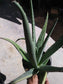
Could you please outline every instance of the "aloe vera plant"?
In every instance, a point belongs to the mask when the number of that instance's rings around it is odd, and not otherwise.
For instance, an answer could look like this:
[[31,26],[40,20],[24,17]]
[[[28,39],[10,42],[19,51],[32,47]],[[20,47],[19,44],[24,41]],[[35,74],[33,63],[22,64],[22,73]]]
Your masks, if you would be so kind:
[[[7,38],[4,38],[0,37],[0,39],[1,39],[5,40],[9,42],[13,45],[14,45],[14,46],[18,51],[21,55],[24,60],[28,63],[32,65],[30,69],[26,72],[21,75],[17,78],[10,82],[9,84],[16,84],[16,83],[28,78],[34,75],[35,74],[39,75],[39,84],[45,84],[45,81],[47,76],[47,72],[63,72],[63,67],[56,67],[48,65],[47,64],[51,55],[56,52],[59,48],[63,46],[63,35],[51,46],[44,54],[44,49],[48,40],[52,33],[54,28],[55,28],[55,27],[57,23],[58,19],[56,20],[51,29],[49,33],[46,37],[45,39],[46,28],[47,30],[48,18],[48,12],[47,14],[45,22],[41,32],[37,41],[36,43],[35,27],[34,15],[33,10],[32,0],[30,0],[31,10],[32,24],[32,36],[30,32],[28,20],[25,12],[22,7],[18,2],[14,1],[13,2],[19,9],[22,16],[23,26],[25,38],[27,50],[27,52],[26,52],[15,42]],[[18,39],[17,41],[21,39],[24,39],[22,38]]]

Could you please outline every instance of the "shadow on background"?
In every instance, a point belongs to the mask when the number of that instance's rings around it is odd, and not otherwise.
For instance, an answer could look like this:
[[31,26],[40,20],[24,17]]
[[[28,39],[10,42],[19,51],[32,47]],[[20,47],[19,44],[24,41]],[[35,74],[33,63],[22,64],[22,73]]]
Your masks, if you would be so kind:
[[13,3],[12,4],[10,0],[0,0],[0,18],[3,18],[9,20],[18,24],[22,24],[15,18],[21,18],[21,16],[17,8],[16,9],[16,5],[15,7]]
[[[1,1],[3,2],[0,2],[0,17],[5,19],[9,20],[18,24],[22,24],[15,18],[19,18],[22,19],[19,11],[15,5],[11,3],[11,0],[0,0]],[[56,42],[57,38],[58,40],[60,36],[63,35],[63,25],[62,21],[60,22],[59,20],[51,36]],[[35,25],[41,28],[42,28],[45,20],[44,16],[41,16],[40,13],[43,14],[40,12],[42,11],[38,12],[39,13],[37,17],[36,16],[35,18]],[[55,19],[49,19],[48,23],[47,32],[47,34],[50,30],[53,24],[54,20]],[[25,13],[28,15],[28,18],[29,22],[31,22],[31,21],[30,17],[29,17],[30,16],[29,13],[30,12]],[[35,12],[35,17],[36,15],[36,14]],[[28,9],[27,10],[28,12]],[[27,13],[28,13],[29,14],[27,14]]]

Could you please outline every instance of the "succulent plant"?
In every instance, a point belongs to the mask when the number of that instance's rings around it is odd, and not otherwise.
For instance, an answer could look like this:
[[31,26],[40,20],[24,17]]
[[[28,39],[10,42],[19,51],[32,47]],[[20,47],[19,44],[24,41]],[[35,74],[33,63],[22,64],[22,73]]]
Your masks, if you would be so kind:
[[27,52],[26,52],[15,42],[7,38],[4,38],[0,37],[0,39],[1,39],[5,40],[9,42],[13,45],[14,45],[14,46],[21,55],[22,57],[27,63],[32,65],[32,67],[27,71],[21,75],[17,78],[10,82],[9,84],[16,84],[18,82],[28,78],[34,75],[34,74],[38,74],[39,76],[39,84],[44,84],[46,79],[47,73],[48,72],[63,72],[63,67],[56,67],[48,65],[47,64],[51,55],[55,53],[62,45],[63,47],[63,34],[51,47],[50,46],[48,50],[47,48],[47,50],[44,54],[44,49],[46,45],[48,40],[52,33],[57,23],[58,19],[56,20],[51,29],[49,33],[46,37],[45,39],[46,28],[47,30],[48,18],[48,12],[47,14],[45,22],[41,32],[37,41],[36,43],[35,27],[34,14],[33,9],[32,0],[30,0],[31,11],[32,23],[32,36],[30,32],[28,20],[25,12],[22,7],[18,2],[14,1],[12,2],[19,8],[22,18],[24,33],[26,44]]

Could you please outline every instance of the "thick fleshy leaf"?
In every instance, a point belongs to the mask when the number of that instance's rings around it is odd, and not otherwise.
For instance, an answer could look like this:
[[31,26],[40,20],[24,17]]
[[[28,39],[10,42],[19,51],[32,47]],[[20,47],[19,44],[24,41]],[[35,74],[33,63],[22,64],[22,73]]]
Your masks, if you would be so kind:
[[46,65],[47,66],[43,66],[39,68],[39,71],[52,72],[63,72],[63,67],[57,67]]
[[25,40],[25,38],[19,38],[14,42],[18,42],[20,40]]
[[47,72],[39,72],[38,76],[39,78],[39,84],[45,84],[45,83],[47,76]]
[[34,71],[34,67],[33,69],[31,69],[20,76],[15,79],[8,84],[15,84],[25,79],[29,78],[35,74],[38,73]]
[[34,14],[33,9],[32,0],[30,0],[31,8],[31,12],[32,24],[32,38],[34,43],[36,44],[36,40],[35,31],[35,25]]
[[17,50],[21,55],[22,56],[24,60],[29,61],[29,58],[26,52],[23,50],[22,49],[17,43],[7,38],[1,38],[0,36],[0,39],[2,39],[7,41],[11,43]]
[[48,58],[46,61],[44,61],[42,65],[47,65],[47,64],[49,60]]
[[34,52],[36,52],[36,40],[35,27],[35,23],[34,16],[33,7],[32,0],[30,0],[31,12],[32,24],[32,39],[34,47]]
[[61,47],[62,47],[63,43],[63,35],[59,38],[60,39],[56,41],[46,52],[43,56],[40,62],[40,64],[44,63],[48,58],[49,60],[49,57],[53,54]]
[[[43,44],[44,40],[47,27],[48,19],[48,12],[47,15],[45,23],[42,30],[40,35],[36,44],[37,50],[37,60],[39,63],[39,58],[41,53],[40,53],[41,49],[40,48],[41,48],[41,47]],[[39,52],[39,48],[40,49],[40,50]]]
[[39,54],[38,55],[40,56],[38,62],[39,63],[42,57],[44,50],[45,47],[47,42],[53,31],[57,23],[58,19],[57,17],[57,19],[54,23],[52,27],[45,40],[43,44],[39,49]]
[[[23,25],[25,38],[26,41],[27,51],[30,57],[30,60],[32,64],[35,68],[37,65],[36,57],[35,53],[34,44],[33,44],[31,35],[29,27],[28,20],[26,14],[23,9],[22,7],[18,2],[14,1],[13,0],[14,3],[19,9],[22,16]],[[34,63],[32,63],[32,62],[33,62]]]
[[40,35],[36,44],[38,50],[40,47],[41,47],[44,41],[46,31],[48,22],[48,12],[47,15],[45,23],[42,30]]

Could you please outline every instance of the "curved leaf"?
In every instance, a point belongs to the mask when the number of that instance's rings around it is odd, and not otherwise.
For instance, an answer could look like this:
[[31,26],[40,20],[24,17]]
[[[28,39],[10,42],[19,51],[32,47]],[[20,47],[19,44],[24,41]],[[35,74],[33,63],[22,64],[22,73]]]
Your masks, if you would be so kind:
[[23,50],[22,49],[17,43],[7,38],[1,38],[0,36],[0,39],[2,39],[7,41],[11,43],[17,50],[22,56],[24,60],[29,61],[29,58],[26,52]]
[[[32,41],[31,35],[29,27],[28,20],[26,14],[23,9],[22,7],[18,2],[14,1],[13,0],[14,3],[19,9],[21,13],[23,22],[24,33],[26,41],[27,51],[30,57],[30,60],[32,64],[35,68],[37,65],[36,56],[33,42]],[[34,63],[32,63],[32,62],[33,62]]]
[[19,38],[14,42],[18,42],[20,40],[25,40],[25,38]]

